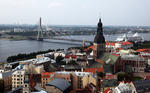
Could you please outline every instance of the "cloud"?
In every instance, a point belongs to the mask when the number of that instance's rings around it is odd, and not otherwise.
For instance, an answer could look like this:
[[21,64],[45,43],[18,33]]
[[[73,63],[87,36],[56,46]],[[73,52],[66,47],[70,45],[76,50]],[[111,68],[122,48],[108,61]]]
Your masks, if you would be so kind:
[[49,8],[54,7],[59,7],[64,5],[64,3],[58,2],[51,2],[48,6]]

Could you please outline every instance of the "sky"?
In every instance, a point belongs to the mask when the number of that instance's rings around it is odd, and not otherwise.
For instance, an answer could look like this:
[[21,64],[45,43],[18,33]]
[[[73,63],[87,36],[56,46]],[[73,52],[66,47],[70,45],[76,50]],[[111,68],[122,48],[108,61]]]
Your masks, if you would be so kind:
[[40,16],[41,18],[42,16],[42,21],[44,25],[96,25],[100,17],[102,18],[102,21],[104,25],[120,26],[150,26],[150,0],[0,0],[0,24],[37,24]]

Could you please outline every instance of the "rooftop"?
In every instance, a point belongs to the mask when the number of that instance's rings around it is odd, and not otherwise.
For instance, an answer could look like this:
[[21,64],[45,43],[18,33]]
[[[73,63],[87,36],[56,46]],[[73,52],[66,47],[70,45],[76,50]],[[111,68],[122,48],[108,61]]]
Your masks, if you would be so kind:
[[145,59],[138,56],[139,55],[135,55],[129,54],[131,55],[121,55],[121,59],[124,60],[128,60],[141,61],[145,61]]
[[90,72],[69,72],[63,71],[59,71],[55,73],[58,74],[72,74],[70,73],[77,75],[75,76],[79,76],[83,77],[83,76],[91,74]]
[[150,80],[136,80],[138,81],[133,81],[133,83],[135,87],[137,92],[144,93],[146,89],[149,89],[150,91]]
[[105,79],[104,81],[103,79],[102,86],[103,87],[116,87],[117,85],[117,79],[108,79],[110,80]]
[[31,59],[27,60],[21,61],[19,62],[24,63],[32,62],[34,64],[38,64],[50,61],[51,59],[48,57],[42,57],[38,58]]
[[6,72],[0,73],[0,79],[1,79],[11,76],[14,71],[8,71],[10,72]]
[[130,87],[132,86],[128,83],[125,83],[124,85],[124,83],[120,83],[115,89],[117,89],[122,92],[128,91],[129,92],[130,91],[132,93],[133,87]]
[[24,75],[25,73],[25,71],[23,70],[18,70],[14,72],[13,75]]
[[65,80],[63,79],[55,79],[50,82],[45,85],[48,86],[54,86],[61,90],[62,91],[64,91],[71,86],[71,84]]

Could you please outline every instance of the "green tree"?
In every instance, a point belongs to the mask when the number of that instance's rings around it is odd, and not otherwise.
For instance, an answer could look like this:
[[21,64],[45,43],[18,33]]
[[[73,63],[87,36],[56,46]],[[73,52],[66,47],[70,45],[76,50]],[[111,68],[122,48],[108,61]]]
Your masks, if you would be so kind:
[[72,60],[70,61],[69,61],[67,65],[79,65],[75,62],[77,61]]
[[117,76],[118,81],[131,81],[132,79],[132,75],[128,73],[118,73]]
[[56,63],[58,63],[58,64],[65,58],[61,56],[57,56],[56,59]]
[[2,92],[3,93],[4,89],[4,83],[2,79],[0,79],[0,92]]
[[97,72],[97,76],[103,79],[105,77],[105,73],[101,72]]

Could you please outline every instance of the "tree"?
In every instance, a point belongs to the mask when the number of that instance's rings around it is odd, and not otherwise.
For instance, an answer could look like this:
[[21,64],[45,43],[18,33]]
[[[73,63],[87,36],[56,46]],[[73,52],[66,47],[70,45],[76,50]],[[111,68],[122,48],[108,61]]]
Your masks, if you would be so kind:
[[1,78],[0,80],[0,91],[3,93],[4,89],[4,82]]
[[118,73],[117,76],[118,81],[122,81],[125,80],[125,73]]
[[70,61],[69,61],[67,65],[79,65],[75,62],[77,61],[72,60]]
[[97,72],[97,76],[102,78],[103,79],[105,75],[105,73],[101,72]]
[[117,76],[118,81],[131,81],[132,79],[132,75],[128,73],[118,73]]
[[56,63],[58,63],[58,64],[65,58],[61,56],[57,56],[56,59]]

